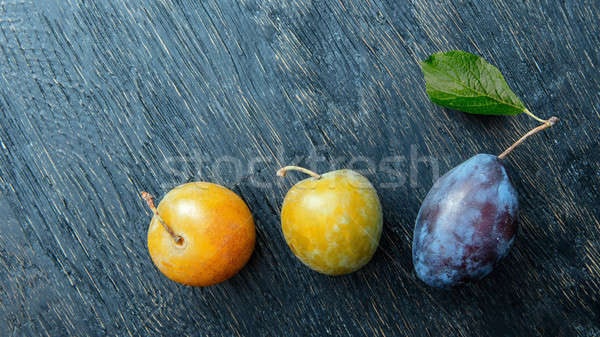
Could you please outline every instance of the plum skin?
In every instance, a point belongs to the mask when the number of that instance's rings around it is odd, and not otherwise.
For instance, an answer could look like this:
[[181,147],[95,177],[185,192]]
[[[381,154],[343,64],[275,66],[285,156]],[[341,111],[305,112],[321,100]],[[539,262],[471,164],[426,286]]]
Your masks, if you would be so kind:
[[478,154],[454,168],[438,179],[426,196],[419,211],[415,224],[412,252],[414,268],[417,276],[428,285],[440,288],[453,288],[480,279],[491,273],[494,267],[509,251],[518,230],[518,196],[500,159],[494,155]]

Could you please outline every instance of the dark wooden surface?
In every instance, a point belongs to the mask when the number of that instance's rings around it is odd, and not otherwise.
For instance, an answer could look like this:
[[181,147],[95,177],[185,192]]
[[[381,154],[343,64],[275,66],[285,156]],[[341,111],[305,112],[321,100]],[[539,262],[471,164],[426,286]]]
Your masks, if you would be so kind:
[[[285,336],[330,335],[485,336],[600,336],[600,151],[600,2],[596,0],[486,1],[415,0],[407,1],[354,0],[327,1],[181,0],[3,0],[0,9],[0,336],[206,335],[262,335]],[[498,153],[536,123],[528,117],[477,117],[443,109],[428,101],[417,62],[435,51],[461,49],[480,54],[501,69],[513,89],[531,110],[543,116],[558,115],[560,124],[525,143],[507,161],[521,204],[521,231],[510,255],[489,278],[473,286],[448,292],[429,288],[415,278],[411,261],[412,226],[420,204],[432,183],[432,161],[442,173],[478,152]],[[366,173],[378,189],[386,215],[379,252],[367,266],[354,274],[333,278],[309,271],[291,255],[280,233],[279,212],[285,192],[299,176],[278,180],[273,175],[278,166],[290,163],[311,164],[311,152],[325,157],[317,169],[367,166],[351,159],[361,156],[377,163],[389,156],[405,156],[392,170],[375,167]],[[146,250],[146,230],[151,216],[137,193],[144,188],[160,197],[178,183],[205,179],[229,186],[246,200],[255,217],[258,243],[249,264],[232,280],[211,288],[191,288],[171,283],[154,268]],[[419,157],[430,156],[425,164],[410,159],[411,150]]]

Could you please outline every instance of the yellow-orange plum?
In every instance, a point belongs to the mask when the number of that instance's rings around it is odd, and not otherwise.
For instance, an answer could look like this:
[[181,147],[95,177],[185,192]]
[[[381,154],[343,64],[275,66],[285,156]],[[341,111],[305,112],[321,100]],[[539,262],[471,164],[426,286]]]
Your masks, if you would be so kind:
[[236,274],[248,261],[254,249],[255,241],[255,227],[251,213],[244,201],[232,191],[222,186],[206,182],[194,182],[181,185],[173,189],[166,194],[156,209],[155,209],[150,196],[145,196],[155,214],[150,224],[148,232],[148,249],[154,263],[163,274],[175,282],[193,286],[208,286],[224,281]]
[[382,208],[376,191],[368,179],[356,172],[348,169],[334,171],[320,175],[305,169],[290,166],[280,170],[277,175],[285,175],[286,170],[295,169],[313,175],[313,177],[300,181],[290,189],[284,200],[281,215],[282,231],[286,241],[294,254],[308,267],[323,274],[338,275],[354,272],[369,262],[378,246],[382,230]]

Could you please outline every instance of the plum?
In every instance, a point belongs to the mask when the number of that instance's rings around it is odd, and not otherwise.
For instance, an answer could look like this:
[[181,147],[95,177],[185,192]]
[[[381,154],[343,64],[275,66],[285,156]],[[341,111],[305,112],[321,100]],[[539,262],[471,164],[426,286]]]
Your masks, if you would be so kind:
[[461,285],[487,276],[501,259],[507,255],[518,230],[518,196],[499,157],[487,154],[477,154],[448,172],[436,181],[423,202],[418,214],[415,225],[412,252],[414,266],[417,276],[428,285],[440,288],[449,288]]

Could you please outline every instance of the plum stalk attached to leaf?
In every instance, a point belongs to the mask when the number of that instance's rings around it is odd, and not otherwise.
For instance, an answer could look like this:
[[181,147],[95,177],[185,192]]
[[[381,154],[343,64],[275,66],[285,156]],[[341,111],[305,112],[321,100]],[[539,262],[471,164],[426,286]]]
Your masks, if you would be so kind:
[[427,92],[432,101],[440,105],[473,114],[514,115],[524,112],[543,124],[528,132],[500,155],[478,154],[452,169],[436,181],[422,203],[415,223],[412,252],[413,262],[417,276],[431,287],[450,288],[486,277],[503,257],[507,255],[517,233],[519,204],[517,193],[508,176],[502,160],[516,147],[530,136],[555,124],[558,120],[555,116],[545,121],[533,115],[510,89],[499,70],[475,55],[461,51],[433,54],[421,64],[425,75]]

